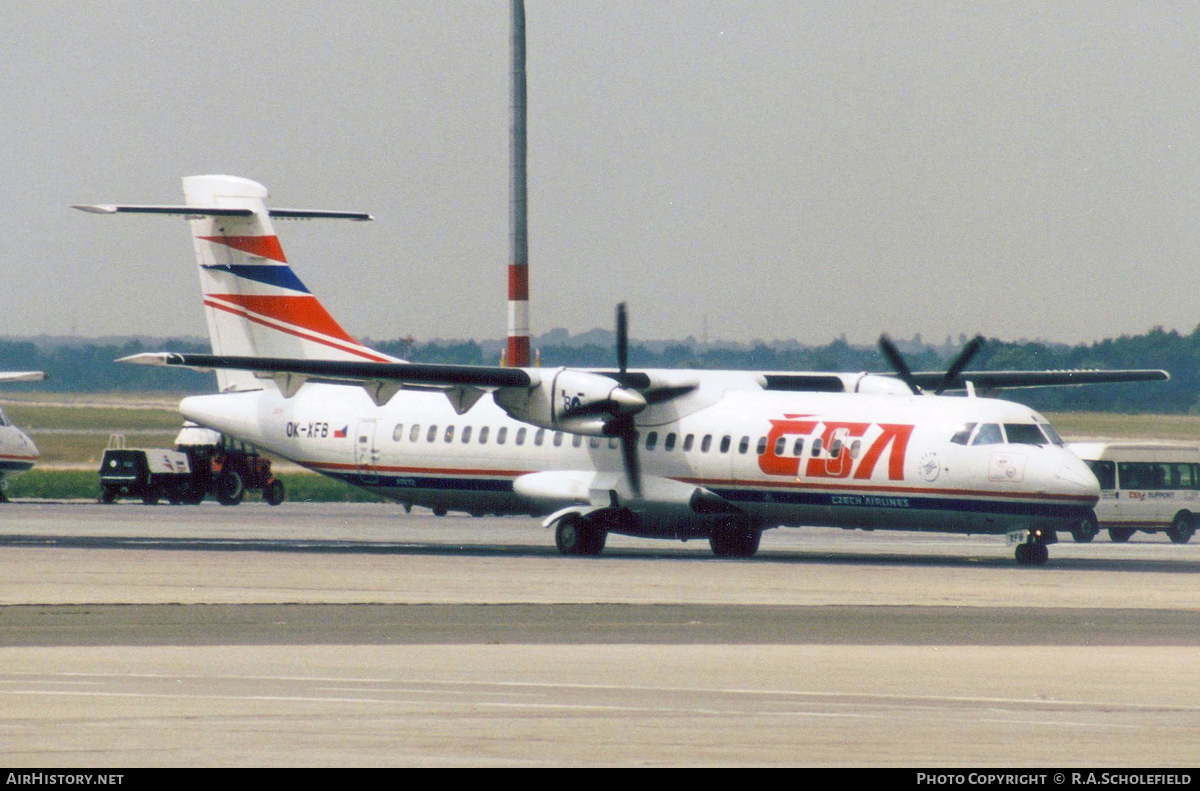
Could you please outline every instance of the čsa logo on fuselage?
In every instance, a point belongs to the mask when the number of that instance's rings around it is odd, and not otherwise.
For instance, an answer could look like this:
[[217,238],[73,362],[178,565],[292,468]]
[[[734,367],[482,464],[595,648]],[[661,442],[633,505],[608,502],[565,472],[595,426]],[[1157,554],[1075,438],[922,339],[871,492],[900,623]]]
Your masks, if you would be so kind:
[[[767,475],[801,477],[800,464],[805,463],[803,477],[868,480],[883,457],[887,456],[887,475],[889,480],[903,480],[905,455],[914,425],[861,422],[827,421],[808,415],[785,415],[783,420],[770,420],[772,427],[767,437],[766,449],[759,457],[759,467]],[[789,450],[789,443],[778,441],[786,435],[803,440],[803,444],[791,444],[793,455],[781,455]],[[794,451],[801,448],[799,455]]]

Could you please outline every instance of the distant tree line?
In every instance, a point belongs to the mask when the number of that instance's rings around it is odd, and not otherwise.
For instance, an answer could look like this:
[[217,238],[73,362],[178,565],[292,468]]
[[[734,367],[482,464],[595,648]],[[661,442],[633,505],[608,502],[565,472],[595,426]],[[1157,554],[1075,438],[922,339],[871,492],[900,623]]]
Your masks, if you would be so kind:
[[[1169,382],[1003,391],[1003,397],[1046,411],[1086,410],[1093,411],[1178,413],[1200,412],[1200,330],[1199,326],[1188,335],[1156,328],[1144,334],[1077,345],[990,340],[969,367],[976,370],[1003,370],[1163,368],[1172,374]],[[194,393],[213,392],[215,376],[183,369],[115,364],[117,358],[148,351],[209,352],[207,344],[190,340],[132,341],[121,344],[83,343],[47,346],[27,341],[0,341],[0,370],[45,370],[51,378],[44,383],[4,385],[5,390],[77,392],[137,392]],[[631,367],[796,371],[800,370],[888,372],[889,368],[875,347],[858,347],[839,339],[825,346],[807,347],[758,344],[746,349],[682,343],[651,348],[635,343],[630,346]],[[434,342],[409,346],[402,340],[370,342],[375,349],[416,362],[467,364],[497,364],[477,342]],[[594,343],[581,346],[555,345],[539,347],[542,366],[616,367],[614,349]],[[949,363],[944,348],[927,346],[906,356],[912,370],[940,370]]]

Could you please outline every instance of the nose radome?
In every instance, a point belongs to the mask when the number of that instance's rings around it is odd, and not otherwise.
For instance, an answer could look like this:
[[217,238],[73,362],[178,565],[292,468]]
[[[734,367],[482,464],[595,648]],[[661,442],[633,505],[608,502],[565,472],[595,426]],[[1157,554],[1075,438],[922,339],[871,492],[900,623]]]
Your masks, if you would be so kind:
[[1099,484],[1089,468],[1081,461],[1075,458],[1071,458],[1063,461],[1056,472],[1055,477],[1086,492],[1090,492],[1099,496]]

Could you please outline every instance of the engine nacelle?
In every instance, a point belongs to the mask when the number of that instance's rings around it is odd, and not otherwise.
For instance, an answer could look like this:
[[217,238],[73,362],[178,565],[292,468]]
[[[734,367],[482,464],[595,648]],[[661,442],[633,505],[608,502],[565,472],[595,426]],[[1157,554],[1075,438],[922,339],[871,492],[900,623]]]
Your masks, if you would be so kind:
[[903,380],[896,377],[865,373],[859,374],[848,374],[842,375],[847,386],[846,392],[877,395],[913,395],[908,386]]
[[615,379],[595,373],[562,368],[547,377],[545,372],[538,372],[537,383],[529,388],[501,388],[493,394],[494,401],[509,415],[515,419],[540,427],[593,436],[607,436],[606,427],[616,418],[637,413],[646,408],[646,400],[640,393],[623,387]]

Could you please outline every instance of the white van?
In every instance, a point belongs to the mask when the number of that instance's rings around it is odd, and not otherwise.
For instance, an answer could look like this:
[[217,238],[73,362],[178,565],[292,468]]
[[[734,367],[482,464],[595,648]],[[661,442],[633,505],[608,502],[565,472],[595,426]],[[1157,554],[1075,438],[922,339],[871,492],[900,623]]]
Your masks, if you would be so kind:
[[1138,530],[1150,533],[1164,531],[1173,543],[1186,543],[1195,531],[1195,515],[1200,509],[1200,447],[1180,444],[1153,444],[1130,442],[1072,442],[1068,447],[1090,466],[1100,483],[1101,497],[1095,509],[1095,520],[1071,531],[1075,542],[1089,542],[1100,528],[1106,528],[1112,542],[1126,542]]

